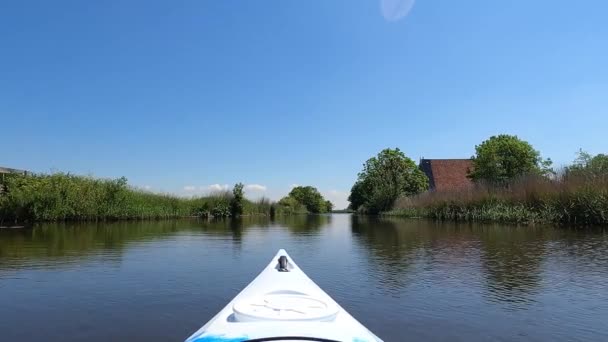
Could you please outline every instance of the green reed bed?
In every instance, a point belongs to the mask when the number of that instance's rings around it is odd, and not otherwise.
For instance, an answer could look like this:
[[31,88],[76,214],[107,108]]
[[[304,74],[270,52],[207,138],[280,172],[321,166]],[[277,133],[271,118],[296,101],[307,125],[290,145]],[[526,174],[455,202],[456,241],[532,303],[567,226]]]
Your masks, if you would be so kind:
[[525,177],[502,186],[479,184],[472,188],[449,192],[429,192],[413,197],[398,198],[393,210],[384,214],[409,217],[424,217],[442,220],[469,221],[490,221],[529,224],[538,223],[549,223],[586,226],[597,225],[608,225],[608,177],[601,175],[580,174],[563,174],[552,179],[536,176]]
[[[80,221],[138,219],[160,219],[193,216],[210,217],[208,216],[222,217],[231,216],[232,192],[223,192],[203,197],[185,198],[167,194],[153,193],[128,186],[126,178],[112,179],[99,179],[60,173],[48,175],[44,174],[32,175],[5,175],[0,184],[0,225],[18,222],[49,221]],[[243,215],[269,215],[273,204],[264,199],[254,202],[243,199]]]

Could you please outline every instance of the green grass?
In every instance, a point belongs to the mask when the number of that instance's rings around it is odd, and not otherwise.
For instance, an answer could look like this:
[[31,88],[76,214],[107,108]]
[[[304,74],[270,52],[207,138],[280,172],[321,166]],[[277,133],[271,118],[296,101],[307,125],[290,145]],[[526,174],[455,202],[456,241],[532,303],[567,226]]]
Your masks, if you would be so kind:
[[[82,221],[140,219],[162,219],[192,216],[207,217],[225,217],[230,215],[230,205],[232,198],[232,192],[222,192],[203,197],[185,198],[167,194],[153,193],[129,186],[125,178],[115,179],[99,179],[62,173],[49,174],[25,175],[6,175],[1,182],[3,190],[0,194],[0,225],[18,222],[51,221]],[[265,198],[255,202],[244,199],[244,215],[270,215],[281,210]]]
[[526,177],[513,182],[505,187],[478,185],[471,189],[449,192],[431,192],[408,198],[402,198],[397,201],[393,210],[383,214],[388,215],[408,217],[424,217],[440,220],[505,222],[523,224],[548,223],[566,225],[587,226],[608,225],[608,177],[593,175],[569,175],[565,174],[550,180],[542,177]]

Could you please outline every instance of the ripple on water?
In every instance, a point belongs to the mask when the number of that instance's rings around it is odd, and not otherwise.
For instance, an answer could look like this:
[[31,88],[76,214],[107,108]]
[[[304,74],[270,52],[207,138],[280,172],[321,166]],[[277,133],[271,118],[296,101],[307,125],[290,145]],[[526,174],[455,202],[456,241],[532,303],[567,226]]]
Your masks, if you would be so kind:
[[336,215],[329,217],[298,217],[270,220],[137,222],[64,226],[48,224],[29,231],[0,235],[0,330],[6,340],[29,340],[98,341],[136,339],[151,341],[181,340],[211,317],[256,276],[279,248],[285,248],[313,279],[353,315],[386,341],[402,341],[405,330],[411,340],[515,341],[520,340],[564,341],[577,340],[608,341],[608,240],[602,232],[435,223],[418,220],[384,220]]

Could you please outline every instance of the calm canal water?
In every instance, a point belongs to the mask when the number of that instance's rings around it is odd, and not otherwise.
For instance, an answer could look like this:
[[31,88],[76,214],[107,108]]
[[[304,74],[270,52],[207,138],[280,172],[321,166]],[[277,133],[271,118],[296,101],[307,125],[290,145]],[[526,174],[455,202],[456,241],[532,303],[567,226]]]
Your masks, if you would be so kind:
[[279,248],[285,248],[308,275],[359,320],[386,341],[559,341],[608,341],[608,237],[607,233],[544,228],[444,224],[415,220],[384,220],[343,215],[284,218],[274,221],[263,219],[217,222],[189,220],[154,222],[105,223],[73,225],[44,225],[25,231],[0,231],[0,341],[182,341],[214,315],[262,270]]

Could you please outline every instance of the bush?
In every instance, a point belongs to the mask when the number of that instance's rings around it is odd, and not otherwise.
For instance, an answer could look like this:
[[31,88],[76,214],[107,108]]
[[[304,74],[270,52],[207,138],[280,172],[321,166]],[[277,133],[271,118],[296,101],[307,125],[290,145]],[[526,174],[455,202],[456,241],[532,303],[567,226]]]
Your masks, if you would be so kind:
[[309,212],[308,211],[305,205],[301,203],[296,199],[290,196],[286,196],[280,200],[275,208],[275,213],[281,215],[305,214]]
[[372,213],[377,213],[388,210],[392,207],[396,199],[403,195],[408,196],[417,194],[428,189],[428,178],[417,166],[414,161],[407,157],[398,149],[386,149],[382,151],[375,157],[369,159],[364,165],[363,171],[359,173],[357,182],[353,186],[349,197],[350,205],[350,209],[362,211],[363,209]]
[[469,176],[475,181],[482,181],[497,184],[504,184],[518,177],[530,174],[550,174],[552,171],[550,167],[552,163],[550,159],[543,160],[538,152],[526,141],[520,139],[516,136],[501,134],[503,135],[493,136],[475,147],[476,155],[472,158],[473,162],[473,168]]
[[270,215],[271,204],[266,200],[253,203],[241,196],[238,201],[232,200],[237,197],[231,192],[221,192],[202,197],[186,198],[165,194],[153,193],[130,187],[125,178],[113,179],[98,179],[62,173],[48,175],[42,174],[26,175],[6,174],[0,185],[4,188],[0,196],[0,226],[4,222],[119,220],[124,219],[154,219],[184,217],[188,216],[217,217],[228,217],[237,209],[237,215]]
[[327,212],[332,209],[330,207],[328,211],[327,202],[320,193],[317,189],[311,186],[297,186],[292,189],[288,196],[306,207],[307,211],[311,213],[323,213]]
[[241,183],[237,183],[234,187],[232,193],[233,193],[233,197],[231,201],[231,208],[230,212],[233,217],[241,216],[243,213],[244,192],[243,191],[244,185]]

